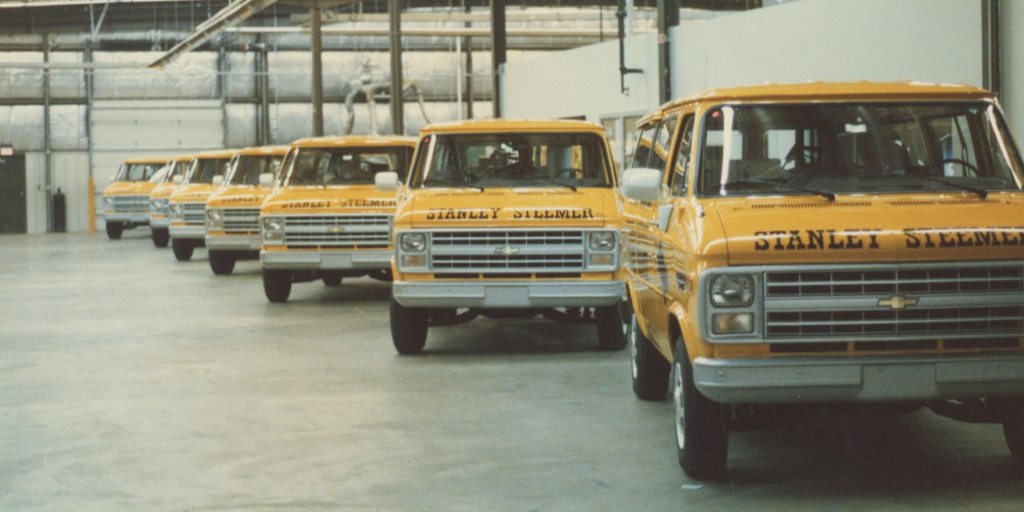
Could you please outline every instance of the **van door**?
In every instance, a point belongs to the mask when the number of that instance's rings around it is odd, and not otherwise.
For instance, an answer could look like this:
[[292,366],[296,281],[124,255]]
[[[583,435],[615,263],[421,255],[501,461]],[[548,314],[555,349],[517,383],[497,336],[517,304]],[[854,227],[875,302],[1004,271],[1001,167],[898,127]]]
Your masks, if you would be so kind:
[[[643,318],[649,319],[657,318],[658,304],[662,301],[660,263],[665,260],[657,223],[658,201],[647,203],[626,198],[623,205],[623,217],[629,233],[627,243],[627,257],[637,301],[634,307],[638,308]],[[676,126],[677,115],[673,114],[641,128],[631,168],[643,167],[661,170],[663,174],[670,156],[669,148]],[[648,335],[653,336],[664,336],[665,325],[661,322],[650,322]]]

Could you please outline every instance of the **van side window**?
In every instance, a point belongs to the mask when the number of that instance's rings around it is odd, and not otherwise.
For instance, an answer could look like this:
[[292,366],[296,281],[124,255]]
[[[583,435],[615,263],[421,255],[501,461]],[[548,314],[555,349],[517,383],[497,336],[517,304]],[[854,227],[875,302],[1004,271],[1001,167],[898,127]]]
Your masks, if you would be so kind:
[[653,142],[655,131],[658,125],[652,125],[647,127],[642,128],[638,135],[637,141],[630,168],[647,167],[649,158],[654,144]]
[[649,161],[648,167],[660,170],[664,173],[666,162],[668,161],[671,142],[676,126],[678,118],[678,114],[673,114],[661,122],[655,136],[655,144]]
[[672,174],[669,178],[669,185],[672,195],[676,197],[682,197],[686,195],[687,187],[687,172],[689,168],[692,143],[692,138],[694,115],[688,114],[683,120],[678,149],[672,169]]

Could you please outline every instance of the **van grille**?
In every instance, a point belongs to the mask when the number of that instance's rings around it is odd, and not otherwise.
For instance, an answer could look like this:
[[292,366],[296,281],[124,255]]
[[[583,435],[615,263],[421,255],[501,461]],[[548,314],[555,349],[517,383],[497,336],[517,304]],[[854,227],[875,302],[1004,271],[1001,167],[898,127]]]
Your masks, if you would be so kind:
[[769,337],[833,336],[889,335],[916,335],[927,334],[933,336],[980,333],[991,335],[1020,333],[1024,324],[1024,317],[1021,306],[996,307],[923,308],[898,311],[884,310],[807,311],[799,312],[768,312],[766,320],[767,333]]
[[848,295],[910,293],[964,293],[987,292],[1018,292],[1024,290],[1024,267],[983,268],[971,267],[958,268],[945,268],[882,270],[850,271],[846,270],[823,271],[770,272],[765,275],[767,297],[839,296]]
[[228,208],[223,210],[223,218],[224,230],[226,233],[249,234],[254,234],[259,232],[259,220],[260,208]]
[[121,213],[147,213],[149,210],[149,198],[145,195],[134,195],[132,196],[108,196],[108,199],[114,212]]
[[284,216],[284,243],[291,248],[327,247],[332,248],[386,248],[390,246],[392,215],[321,215],[319,216]]
[[184,221],[186,225],[196,225],[205,226],[205,202],[197,202],[195,203],[182,203],[182,206],[184,214]]
[[537,273],[578,272],[585,269],[585,232],[580,230],[460,230],[432,232],[430,236],[430,262],[432,270],[449,273],[510,273]]

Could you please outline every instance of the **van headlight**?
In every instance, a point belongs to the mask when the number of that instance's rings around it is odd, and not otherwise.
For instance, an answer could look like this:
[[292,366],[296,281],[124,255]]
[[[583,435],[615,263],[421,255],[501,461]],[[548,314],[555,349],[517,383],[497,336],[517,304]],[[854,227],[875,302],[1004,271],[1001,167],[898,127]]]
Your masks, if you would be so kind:
[[261,222],[263,239],[266,242],[279,242],[283,241],[283,227],[284,223],[282,218],[278,217],[264,217]]
[[173,219],[182,220],[184,219],[184,209],[182,204],[178,203],[170,203],[169,206],[169,211]]
[[402,233],[399,238],[400,247],[403,252],[424,252],[427,246],[425,233]]
[[208,229],[222,229],[224,224],[223,219],[223,210],[219,209],[206,209],[206,225]]
[[617,237],[614,231],[595,231],[589,233],[589,238],[588,240],[589,248],[594,251],[610,251],[616,248]]
[[746,307],[752,304],[754,297],[754,281],[752,276],[747,274],[727,274],[714,277],[711,282],[710,289],[710,299],[713,306],[718,307]]

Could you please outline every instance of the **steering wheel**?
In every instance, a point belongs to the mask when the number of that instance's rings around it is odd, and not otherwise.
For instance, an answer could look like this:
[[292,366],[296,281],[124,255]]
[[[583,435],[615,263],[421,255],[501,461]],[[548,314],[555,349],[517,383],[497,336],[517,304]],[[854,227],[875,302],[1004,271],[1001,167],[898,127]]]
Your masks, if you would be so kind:
[[804,146],[794,145],[787,153],[783,162],[780,167],[785,168],[791,163],[795,164],[800,163],[810,164],[810,158],[821,154],[822,151],[820,147],[816,146]]
[[965,171],[970,171],[972,175],[976,177],[980,176],[980,169],[975,165],[965,160],[957,158],[943,158],[940,162],[940,166],[943,166],[948,163],[961,165]]

